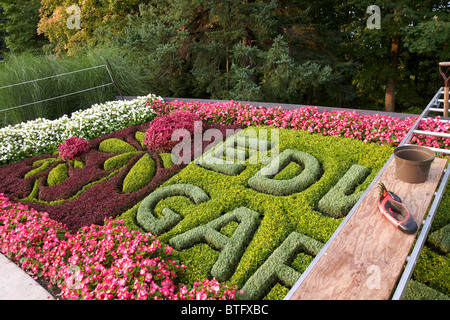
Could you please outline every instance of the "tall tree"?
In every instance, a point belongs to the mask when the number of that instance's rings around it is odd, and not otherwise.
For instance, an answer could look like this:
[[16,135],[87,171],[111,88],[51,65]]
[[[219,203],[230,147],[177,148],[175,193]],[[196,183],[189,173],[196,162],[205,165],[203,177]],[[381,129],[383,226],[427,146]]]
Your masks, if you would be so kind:
[[[44,35],[49,41],[54,52],[59,54],[76,52],[77,49],[86,45],[93,45],[100,39],[99,34],[95,32],[105,29],[114,33],[121,33],[126,23],[126,16],[129,14],[138,14],[138,4],[147,2],[146,1],[132,0],[99,0],[95,1],[75,0],[33,0],[41,3],[39,11],[40,20],[38,24],[38,33]],[[75,14],[80,21],[79,25],[69,24]],[[70,10],[75,6],[76,10]]]
[[3,8],[3,23],[0,21],[0,34],[3,34],[6,45],[9,50],[14,53],[18,53],[29,50],[40,50],[46,42],[45,38],[37,33],[37,25],[39,21],[39,16],[40,0],[1,0],[0,4]]
[[[356,1],[342,1],[341,7],[346,13],[351,11],[352,17],[343,27],[350,33],[347,43],[355,59],[363,65],[354,79],[360,89],[360,94],[383,103],[385,111],[396,111],[396,98],[403,86],[414,85],[405,75],[409,72],[405,68],[410,60],[418,57],[413,54],[426,52],[417,49],[432,38],[433,28],[438,26],[433,20],[433,19],[444,22],[438,27],[442,30],[448,30],[449,16],[450,2],[439,0],[400,0],[396,1],[380,0],[375,3],[381,8],[380,25],[379,29],[370,28],[366,23],[371,14],[367,14],[367,9],[373,2],[368,0]],[[441,55],[439,51],[447,46],[448,38],[448,33],[435,39],[435,45],[432,53],[435,57]],[[422,60],[430,57],[421,56]],[[427,34],[419,34],[425,30]]]
[[5,25],[7,21],[2,5],[0,5],[0,60],[3,60],[5,52],[7,51],[5,40],[4,40],[6,36]]

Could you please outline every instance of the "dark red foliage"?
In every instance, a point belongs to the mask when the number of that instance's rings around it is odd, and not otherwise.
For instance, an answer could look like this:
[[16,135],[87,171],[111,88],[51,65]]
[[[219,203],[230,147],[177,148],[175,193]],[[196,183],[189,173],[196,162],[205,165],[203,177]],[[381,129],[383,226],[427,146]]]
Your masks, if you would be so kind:
[[[155,175],[150,183],[142,189],[132,193],[122,193],[122,183],[127,174],[144,153],[139,154],[132,158],[122,171],[113,177],[94,185],[76,197],[72,200],[67,200],[59,204],[48,204],[25,202],[28,206],[37,210],[48,212],[51,218],[65,224],[69,230],[75,231],[84,226],[92,224],[102,224],[106,217],[115,217],[129,209],[142,200],[159,186],[181,170],[186,164],[173,165],[170,169],[164,168],[161,158],[155,152],[145,150],[135,138],[136,131],[144,132],[148,129],[149,123],[133,126],[89,141],[89,151],[78,158],[86,164],[83,168],[74,169],[69,162],[69,178],[55,186],[48,186],[47,181],[48,174],[54,167],[64,161],[60,160],[41,173],[25,178],[25,174],[36,167],[31,166],[37,160],[56,156],[49,154],[39,156],[7,165],[0,166],[0,193],[15,201],[26,197],[31,193],[36,179],[41,178],[39,185],[39,200],[52,201],[64,199],[68,199],[76,194],[86,185],[92,182],[97,181],[109,175],[113,170],[106,172],[103,168],[104,161],[116,154],[109,154],[98,151],[99,144],[105,139],[116,138],[124,140],[143,152],[148,152],[155,161],[157,168]],[[226,129],[238,129],[238,126],[230,126],[213,123],[209,124],[203,123],[203,131],[212,128],[220,129],[225,140]],[[201,144],[202,151],[210,144],[215,142],[206,141]]]

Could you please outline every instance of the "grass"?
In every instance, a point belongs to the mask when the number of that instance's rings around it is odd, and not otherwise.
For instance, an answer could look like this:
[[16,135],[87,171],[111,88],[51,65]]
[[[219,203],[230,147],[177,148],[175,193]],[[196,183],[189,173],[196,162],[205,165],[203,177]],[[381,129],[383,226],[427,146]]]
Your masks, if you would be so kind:
[[[0,87],[48,77],[107,64],[105,60],[109,61],[123,95],[144,95],[148,89],[142,71],[121,49],[112,47],[98,47],[94,49],[86,49],[75,56],[60,58],[53,55],[34,55],[30,53],[25,53],[18,55],[9,55],[0,66]],[[61,76],[28,83],[16,86],[0,89],[0,110],[11,108],[91,88],[112,82],[106,67],[102,67]],[[87,108],[96,103],[100,103],[112,100],[120,94],[113,83],[111,85],[53,100],[29,105],[21,108],[0,112],[0,127],[39,118],[55,119],[65,114],[69,114],[74,111]]]

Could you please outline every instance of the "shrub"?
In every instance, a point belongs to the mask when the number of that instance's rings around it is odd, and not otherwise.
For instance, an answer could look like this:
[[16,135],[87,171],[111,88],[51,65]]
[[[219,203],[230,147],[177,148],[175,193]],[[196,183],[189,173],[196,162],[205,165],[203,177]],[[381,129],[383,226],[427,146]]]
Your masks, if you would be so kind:
[[447,224],[447,225],[440,229],[431,233],[428,239],[428,240],[434,247],[438,248],[441,252],[449,254],[450,250],[450,224]]
[[136,151],[136,149],[128,143],[120,139],[116,138],[111,138],[102,141],[99,146],[99,151],[109,153],[126,153]]
[[172,140],[172,133],[176,130],[187,130],[190,134],[194,134],[194,121],[202,121],[195,113],[179,111],[180,112],[174,112],[168,115],[161,116],[156,118],[150,123],[149,128],[146,132],[144,142],[148,149],[148,150],[155,151],[159,153],[169,152],[178,142]]
[[242,289],[243,293],[242,298],[254,300],[263,298],[269,292],[271,287],[279,280],[288,287],[292,287],[299,278],[301,274],[288,265],[294,258],[298,252],[304,252],[313,256],[317,255],[322,248],[323,244],[311,238],[296,232],[292,232],[285,240],[271,255],[257,271],[251,276]]
[[26,173],[24,177],[27,178],[31,176],[35,175],[46,170],[47,169],[53,164],[59,160],[55,158],[49,158],[47,159],[38,160],[34,162],[33,161],[33,166],[39,166],[36,168],[31,170],[27,173]]
[[404,295],[402,300],[450,300],[450,297],[445,295],[440,292],[429,287],[417,281],[410,280],[407,287]]
[[[248,180],[248,185],[258,191],[279,196],[288,195],[302,191],[318,180],[320,173],[320,165],[316,158],[304,152],[289,149],[284,151],[277,157],[264,167]],[[302,164],[304,166],[304,170],[295,177],[287,180],[278,180],[272,179],[275,175],[286,167],[292,161]]]
[[[252,237],[259,224],[259,214],[244,207],[240,207],[206,224],[188,231],[171,239],[170,244],[179,250],[191,247],[195,244],[205,241],[212,246],[221,251],[220,255],[211,270],[211,274],[221,282],[229,279],[233,273],[245,249]],[[219,230],[234,220],[240,224],[230,238],[221,233]]]
[[327,194],[319,201],[318,206],[319,211],[334,218],[340,218],[346,215],[351,209],[361,196],[363,192],[352,193],[358,184],[362,183],[365,178],[369,175],[370,171],[368,168],[360,165],[352,165],[349,170]]
[[153,178],[155,174],[156,170],[156,165],[154,161],[148,153],[145,153],[137,162],[131,169],[124,179],[122,191],[126,193],[136,192],[146,186]]
[[119,167],[126,165],[133,157],[141,153],[140,151],[131,151],[133,152],[128,152],[117,155],[110,158],[105,161],[104,166],[103,165],[104,169],[108,171],[113,169]]
[[176,185],[166,186],[156,190],[144,199],[139,207],[137,214],[137,222],[146,230],[158,235],[166,231],[171,228],[181,220],[181,218],[178,214],[167,208],[163,209],[163,218],[159,219],[155,217],[154,210],[156,204],[164,198],[176,196],[185,196],[190,198],[196,204],[198,204],[209,200],[208,196],[201,188],[188,184],[178,184]]
[[68,166],[66,163],[62,163],[58,165],[53,169],[50,172],[47,179],[47,182],[49,186],[55,186],[66,180],[68,177]]
[[63,160],[67,161],[88,152],[89,148],[89,144],[87,140],[83,138],[76,137],[72,137],[68,139],[63,143],[58,146],[58,150],[59,154]]

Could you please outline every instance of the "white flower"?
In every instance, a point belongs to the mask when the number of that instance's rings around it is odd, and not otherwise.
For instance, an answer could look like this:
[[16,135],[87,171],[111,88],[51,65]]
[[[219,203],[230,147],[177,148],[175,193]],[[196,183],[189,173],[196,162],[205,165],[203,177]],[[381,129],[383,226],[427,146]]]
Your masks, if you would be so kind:
[[141,96],[131,101],[109,101],[102,104],[95,104],[88,109],[73,112],[71,116],[64,115],[58,119],[54,120],[39,118],[12,126],[10,125],[0,129],[0,141],[2,141],[0,151],[0,163],[16,161],[28,157],[56,150],[56,146],[72,136],[77,135],[89,139],[113,132],[131,125],[135,125],[144,122],[155,114],[154,110],[150,109],[145,105],[148,99],[157,100],[163,100],[162,98],[153,94],[145,96]]

